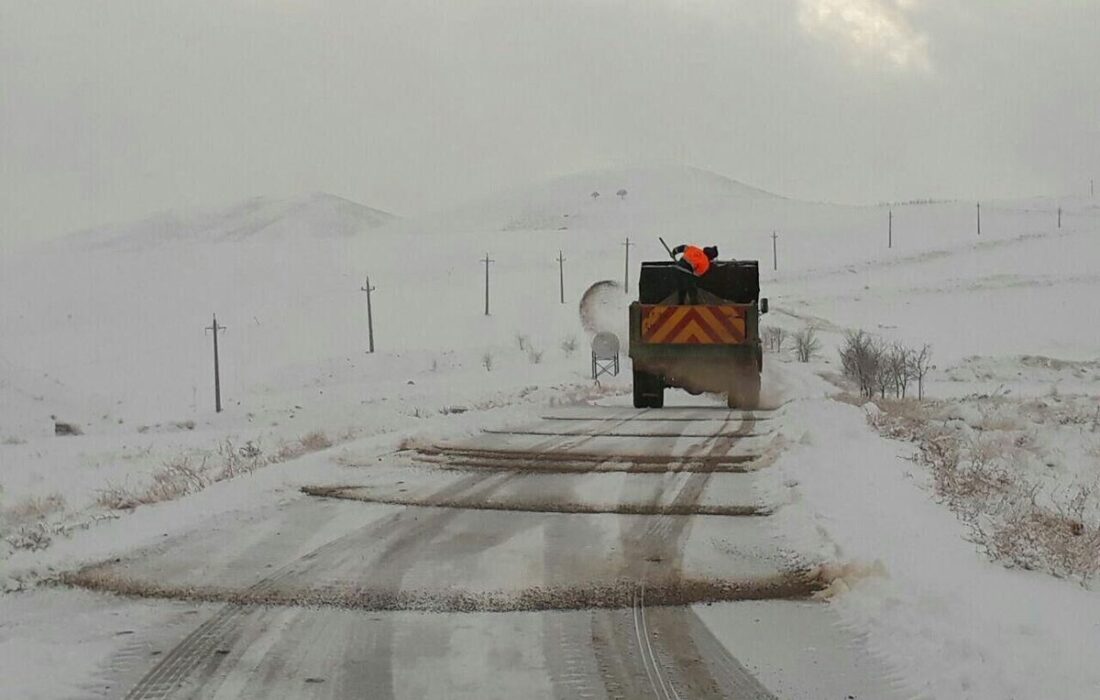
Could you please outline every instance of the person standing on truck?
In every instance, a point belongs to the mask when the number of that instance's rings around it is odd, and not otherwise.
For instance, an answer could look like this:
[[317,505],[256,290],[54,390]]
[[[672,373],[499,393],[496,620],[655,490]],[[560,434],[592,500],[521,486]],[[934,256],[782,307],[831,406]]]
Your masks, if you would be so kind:
[[672,249],[672,254],[682,256],[675,262],[681,273],[677,278],[678,303],[682,305],[686,303],[695,304],[699,303],[697,280],[708,272],[711,266],[711,261],[718,257],[718,246],[711,246],[701,247],[682,244]]

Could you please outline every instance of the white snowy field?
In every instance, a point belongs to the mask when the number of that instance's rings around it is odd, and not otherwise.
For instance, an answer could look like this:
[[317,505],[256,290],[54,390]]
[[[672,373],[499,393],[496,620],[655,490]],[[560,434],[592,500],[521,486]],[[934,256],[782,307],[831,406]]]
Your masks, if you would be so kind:
[[[634,286],[638,260],[664,257],[659,241],[717,243],[724,256],[761,259],[763,293],[773,301],[768,323],[794,330],[812,322],[826,346],[808,368],[771,357],[766,382],[794,416],[775,488],[788,504],[778,515],[777,538],[813,557],[885,572],[856,578],[831,602],[913,688],[935,698],[1097,697],[1100,677],[1081,655],[1100,642],[1100,594],[1041,574],[1005,570],[980,554],[947,508],[936,503],[907,446],[878,438],[857,409],[823,398],[835,389],[813,375],[837,371],[836,344],[850,327],[916,345],[931,343],[936,363],[928,394],[946,398],[1007,391],[1026,396],[1070,395],[1083,405],[1100,397],[1100,331],[1089,314],[1100,291],[1100,201],[1077,197],[982,203],[982,236],[977,235],[975,202],[958,202],[852,207],[792,201],[692,168],[590,172],[522,189],[451,211],[402,220],[325,194],[285,201],[253,200],[220,211],[160,215],[132,225],[76,234],[56,243],[0,258],[0,581],[16,589],[58,570],[112,556],[213,515],[242,512],[271,499],[294,498],[299,483],[339,478],[339,454],[382,454],[419,429],[437,435],[530,417],[544,404],[595,398],[577,301],[591,282],[624,278],[624,238],[632,239],[629,286]],[[144,489],[166,461],[216,459],[227,438],[236,450],[251,441],[267,456],[319,430],[335,447],[217,484],[177,501],[115,512],[97,502],[107,489]],[[1089,459],[1090,425],[1081,424],[1052,477],[1070,483],[1100,477],[1100,465]],[[227,329],[219,338],[224,413],[214,413],[212,338],[204,331],[214,313]],[[51,535],[52,545],[37,551],[14,548],[12,537],[36,526]],[[371,275],[377,354],[368,355],[364,278]],[[83,436],[55,437],[53,417],[80,426]],[[484,255],[490,255],[490,316],[484,316]],[[11,593],[0,606],[33,605],[35,593]],[[565,304],[559,303],[558,251],[565,253]],[[627,390],[629,376],[605,383],[600,392]],[[772,271],[772,232],[776,230],[779,270]],[[887,248],[888,212],[893,211],[893,248]]]

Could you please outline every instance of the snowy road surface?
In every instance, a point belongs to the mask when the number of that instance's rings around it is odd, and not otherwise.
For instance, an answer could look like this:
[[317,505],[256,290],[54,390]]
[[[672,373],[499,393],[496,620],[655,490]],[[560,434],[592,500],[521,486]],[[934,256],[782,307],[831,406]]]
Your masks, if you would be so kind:
[[[128,557],[82,571],[75,580],[80,586],[158,599],[173,610],[175,623],[139,630],[89,691],[126,698],[417,698],[421,697],[672,698],[902,698],[883,669],[811,594],[817,583],[784,552],[767,519],[773,507],[756,484],[777,449],[772,433],[784,410],[744,413],[705,405],[653,411],[592,407],[554,410],[534,424],[453,442],[420,445],[393,458],[359,466],[356,482],[312,486],[302,499],[218,522]],[[178,601],[194,603],[189,622],[179,623]]]

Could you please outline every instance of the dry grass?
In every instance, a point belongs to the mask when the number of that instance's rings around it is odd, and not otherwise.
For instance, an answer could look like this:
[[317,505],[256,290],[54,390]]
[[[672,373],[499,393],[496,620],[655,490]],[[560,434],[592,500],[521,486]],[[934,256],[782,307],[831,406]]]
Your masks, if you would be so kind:
[[140,505],[147,505],[177,499],[203,489],[216,480],[210,476],[205,456],[199,465],[194,465],[189,456],[181,456],[168,461],[152,474],[152,481],[143,488],[135,489],[110,484],[98,492],[96,503],[102,507],[113,510],[122,510],[135,508]]
[[222,465],[212,481],[220,481],[251,473],[257,469],[267,465],[270,461],[265,457],[261,448],[251,441],[247,441],[245,445],[239,448],[234,445],[230,439],[226,439],[218,448],[218,455]]
[[[913,401],[878,401],[880,412],[871,414],[871,423],[889,437],[911,441],[919,447],[918,460],[929,468],[935,494],[968,526],[973,540],[994,560],[1013,567],[1046,572],[1054,576],[1088,583],[1100,570],[1100,499],[1092,486],[1076,485],[1064,493],[1052,493],[1026,476],[1025,462],[1036,459],[1033,436],[1016,428],[1021,424],[1008,406],[998,406],[996,415],[984,413],[975,432],[952,430],[942,418],[945,403],[924,404]],[[1028,410],[1024,402],[1020,402],[1019,410]],[[991,425],[1005,428],[990,430]]]
[[329,448],[333,443],[323,431],[313,431],[299,439],[301,444],[307,451],[317,451]]
[[110,484],[98,491],[96,502],[100,507],[110,510],[126,510],[135,508],[140,505],[148,505],[177,499],[198,492],[215,483],[248,474],[270,463],[259,446],[250,441],[238,448],[230,439],[226,439],[213,454],[191,455],[182,455],[166,461],[152,474],[150,482],[139,488]]
[[52,542],[52,536],[57,528],[50,523],[52,517],[64,512],[66,505],[65,498],[58,493],[48,495],[27,497],[0,513],[0,530],[6,543],[16,549],[34,551],[47,548]]
[[1087,582],[1100,568],[1100,528],[1094,523],[1088,523],[1065,502],[1054,509],[1042,507],[1032,502],[1031,507],[1013,508],[1001,519],[982,529],[984,544],[993,557],[1028,570],[1043,570],[1060,577],[1079,578]]
[[96,504],[102,508],[109,510],[124,510],[136,507],[138,504],[137,500],[133,492],[127,488],[108,483],[106,487],[99,489],[95,500]]
[[207,472],[205,458],[199,466],[193,466],[188,456],[166,462],[158,471],[153,473],[153,481],[140,496],[138,503],[147,504],[173,500],[204,489],[210,482]]
[[30,523],[43,520],[64,510],[66,505],[64,497],[57,493],[44,496],[34,496],[26,498],[6,510],[5,515],[7,520],[18,523]]
[[30,527],[22,526],[16,531],[5,536],[4,540],[11,546],[16,549],[34,551],[45,549],[52,543],[52,538],[43,522]]
[[273,462],[284,462],[296,459],[310,453],[326,449],[333,446],[333,441],[322,431],[313,431],[301,437],[296,441],[281,444],[272,459]]

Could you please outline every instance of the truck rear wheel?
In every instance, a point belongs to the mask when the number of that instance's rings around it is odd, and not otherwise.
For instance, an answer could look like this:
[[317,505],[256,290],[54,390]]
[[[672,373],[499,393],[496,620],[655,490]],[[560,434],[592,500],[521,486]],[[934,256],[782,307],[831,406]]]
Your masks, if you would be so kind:
[[759,407],[760,385],[761,385],[760,374],[754,369],[743,370],[736,373],[727,395],[727,406],[731,409],[753,410]]
[[633,403],[635,408],[663,408],[664,385],[661,378],[645,372],[634,370],[633,375]]

